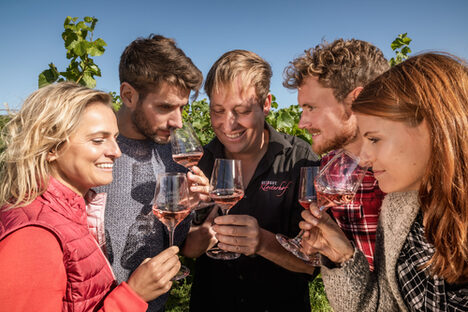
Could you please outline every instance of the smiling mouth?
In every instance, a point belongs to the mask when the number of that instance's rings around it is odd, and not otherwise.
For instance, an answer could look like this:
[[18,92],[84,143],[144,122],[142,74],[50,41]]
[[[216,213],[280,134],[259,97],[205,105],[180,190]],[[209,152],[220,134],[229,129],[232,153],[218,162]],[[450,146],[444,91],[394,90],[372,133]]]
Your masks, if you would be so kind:
[[230,134],[224,133],[225,136],[230,139],[236,139],[243,135],[244,132],[240,132],[238,133]]
[[104,169],[112,169],[113,167],[113,163],[107,163],[103,164],[99,164],[95,165],[99,168]]
[[309,131],[309,133],[313,136],[317,136],[321,134],[321,131],[317,130],[312,130],[314,131]]

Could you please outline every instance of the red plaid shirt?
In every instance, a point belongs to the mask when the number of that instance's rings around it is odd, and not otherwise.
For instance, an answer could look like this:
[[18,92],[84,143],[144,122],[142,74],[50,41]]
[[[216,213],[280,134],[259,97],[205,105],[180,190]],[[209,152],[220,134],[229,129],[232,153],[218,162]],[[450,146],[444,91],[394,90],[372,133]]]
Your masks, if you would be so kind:
[[[381,204],[385,195],[378,186],[378,181],[373,177],[373,172],[369,170],[364,177],[361,185],[356,194],[352,203],[344,205],[331,207],[329,211],[332,215],[347,237],[355,243],[356,247],[362,251],[368,260],[371,270],[375,269],[373,263],[377,227]],[[335,155],[337,151],[332,151],[322,158],[321,163],[321,167],[325,166],[330,159]]]

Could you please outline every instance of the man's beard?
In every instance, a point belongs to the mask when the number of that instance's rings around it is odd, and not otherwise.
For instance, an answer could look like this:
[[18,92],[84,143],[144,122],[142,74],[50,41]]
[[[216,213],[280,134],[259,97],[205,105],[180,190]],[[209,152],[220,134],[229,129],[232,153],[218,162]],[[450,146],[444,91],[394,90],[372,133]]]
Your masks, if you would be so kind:
[[155,131],[153,131],[144,113],[140,108],[142,107],[138,103],[136,109],[131,113],[131,118],[133,125],[137,130],[139,132],[149,139],[159,144],[165,144],[169,142],[170,138],[159,137]]
[[352,142],[355,141],[359,133],[358,129],[356,126],[354,129],[346,130],[342,132],[334,138],[327,141],[322,146],[321,145],[319,150],[314,150],[315,154],[322,155],[329,152],[333,150],[340,149]]

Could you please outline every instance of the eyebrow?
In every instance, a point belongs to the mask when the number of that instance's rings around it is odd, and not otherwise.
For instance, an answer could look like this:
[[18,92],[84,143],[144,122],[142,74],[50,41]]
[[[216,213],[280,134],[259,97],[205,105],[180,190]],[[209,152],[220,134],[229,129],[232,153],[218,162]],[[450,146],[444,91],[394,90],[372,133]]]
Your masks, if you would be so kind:
[[175,107],[185,106],[189,104],[188,100],[186,103],[180,105],[178,104],[167,102],[156,102],[153,104],[160,106],[165,105]]
[[[98,135],[107,136],[114,136],[114,134],[110,133],[112,132],[104,131],[98,131],[91,133],[86,136],[89,137],[90,137]],[[119,134],[118,131],[115,135],[118,135]]]
[[378,133],[378,131],[368,131],[364,133],[363,136],[366,137],[373,134]]

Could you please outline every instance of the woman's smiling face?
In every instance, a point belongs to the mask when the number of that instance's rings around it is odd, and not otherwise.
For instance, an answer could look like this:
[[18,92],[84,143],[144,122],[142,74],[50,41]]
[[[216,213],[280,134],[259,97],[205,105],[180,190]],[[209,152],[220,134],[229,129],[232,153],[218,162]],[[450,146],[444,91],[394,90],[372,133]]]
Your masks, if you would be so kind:
[[92,187],[108,184],[112,182],[112,172],[113,164],[116,158],[120,157],[121,153],[116,141],[118,130],[116,118],[111,108],[99,102],[95,102],[87,106],[77,127],[67,143],[60,147],[58,151],[50,152],[48,160],[51,164],[52,172],[52,176],[79,194],[84,195]]

